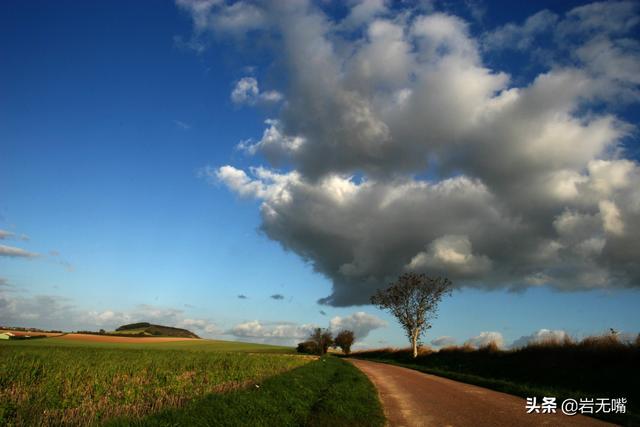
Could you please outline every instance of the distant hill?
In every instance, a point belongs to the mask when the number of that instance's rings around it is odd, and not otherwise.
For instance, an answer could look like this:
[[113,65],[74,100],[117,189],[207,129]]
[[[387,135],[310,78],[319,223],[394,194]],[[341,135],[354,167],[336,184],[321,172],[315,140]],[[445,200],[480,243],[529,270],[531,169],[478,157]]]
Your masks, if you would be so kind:
[[141,322],[137,323],[134,323],[121,326],[116,329],[115,333],[120,335],[139,336],[172,337],[189,338],[201,338],[194,333],[185,329],[153,324],[146,322]]

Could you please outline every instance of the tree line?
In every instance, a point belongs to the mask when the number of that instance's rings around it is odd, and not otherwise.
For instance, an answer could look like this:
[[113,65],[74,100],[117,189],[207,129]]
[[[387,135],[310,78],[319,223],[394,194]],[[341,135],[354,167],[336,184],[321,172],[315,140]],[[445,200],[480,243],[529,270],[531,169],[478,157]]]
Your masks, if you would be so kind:
[[342,330],[334,337],[329,329],[317,328],[310,334],[307,340],[298,344],[297,349],[299,353],[325,355],[330,347],[336,348],[340,347],[344,354],[350,354],[352,346],[355,340],[354,332],[350,330]]

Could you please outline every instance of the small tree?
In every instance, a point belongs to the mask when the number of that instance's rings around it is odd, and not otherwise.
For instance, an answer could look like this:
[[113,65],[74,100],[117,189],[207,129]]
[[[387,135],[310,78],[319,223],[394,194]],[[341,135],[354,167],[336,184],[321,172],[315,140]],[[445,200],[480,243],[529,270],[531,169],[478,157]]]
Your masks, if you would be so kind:
[[389,310],[397,318],[411,342],[413,351],[413,358],[417,357],[420,338],[424,331],[431,328],[431,321],[437,317],[437,307],[443,296],[451,294],[452,282],[446,278],[430,278],[423,274],[407,273],[402,275],[386,289],[377,291],[371,298],[371,303],[381,308]]
[[327,350],[333,343],[333,338],[331,332],[325,329],[320,328],[316,328],[309,337],[309,341],[313,342],[317,345],[318,354],[322,355],[326,354]]
[[350,354],[351,347],[355,340],[355,336],[353,331],[347,330],[341,330],[337,335],[334,340],[334,347],[339,347],[342,349],[343,353],[347,355]]

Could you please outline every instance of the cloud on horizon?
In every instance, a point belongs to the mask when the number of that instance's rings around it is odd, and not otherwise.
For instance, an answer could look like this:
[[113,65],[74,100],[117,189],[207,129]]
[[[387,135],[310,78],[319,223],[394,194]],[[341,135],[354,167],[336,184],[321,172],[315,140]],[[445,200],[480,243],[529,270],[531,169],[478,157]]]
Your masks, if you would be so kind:
[[513,348],[517,348],[524,347],[530,344],[557,343],[561,343],[566,340],[571,338],[566,331],[558,330],[541,329],[529,335],[523,336],[514,341],[511,346]]
[[465,341],[465,344],[477,348],[484,347],[493,344],[497,345],[500,349],[505,347],[504,338],[500,332],[481,332],[480,334]]
[[255,320],[237,324],[225,333],[247,341],[284,345],[294,345],[298,342],[305,340],[317,326],[313,324],[304,324],[300,325],[292,322],[263,322]]
[[[299,324],[292,322],[264,322],[257,320],[253,320],[237,324],[224,333],[243,340],[270,344],[287,345],[295,345],[299,342],[306,340],[316,328],[325,326],[313,324]],[[357,312],[344,317],[337,316],[331,319],[327,328],[334,334],[345,329],[352,330],[356,337],[356,341],[360,342],[365,339],[370,332],[387,325],[385,321],[375,316],[362,312]]]
[[373,315],[363,312],[357,312],[345,317],[337,316],[333,317],[330,321],[330,329],[332,333],[336,334],[343,330],[351,330],[354,334],[356,341],[361,341],[365,339],[371,331],[388,326],[387,322]]
[[64,297],[52,295],[30,295],[26,296],[10,294],[7,288],[11,286],[6,281],[0,282],[8,285],[0,285],[0,325],[37,327],[44,329],[58,329],[67,331],[82,330],[113,329],[124,324],[144,321],[177,327],[190,329],[200,335],[216,335],[223,331],[208,319],[190,317],[184,310],[167,307],[160,307],[147,304],[140,304],[130,310],[113,310],[109,309],[98,311],[79,309],[71,299]]
[[456,345],[457,341],[454,337],[446,336],[442,336],[437,338],[430,341],[431,344],[438,347],[444,347]]
[[[545,10],[521,23],[511,23],[483,34],[473,34],[467,21],[447,13],[408,8],[391,10],[382,2],[368,6],[356,1],[342,22],[308,2],[224,3],[178,0],[177,5],[191,14],[196,38],[250,37],[254,34],[273,34],[273,64],[284,72],[283,104],[274,118],[270,118],[260,141],[240,143],[240,149],[268,163],[245,170],[229,165],[207,168],[204,173],[240,196],[259,200],[263,234],[300,256],[333,282],[333,292],[319,302],[335,306],[367,304],[370,295],[408,270],[449,276],[457,286],[522,290],[530,287],[547,286],[566,291],[636,287],[640,285],[640,164],[625,152],[625,142],[635,136],[636,128],[616,112],[640,101],[640,43],[630,36],[638,27],[639,5],[633,2],[592,3],[559,15]],[[487,55],[521,49],[542,71],[528,80],[486,60]],[[260,93],[256,81],[240,91],[254,96]]]

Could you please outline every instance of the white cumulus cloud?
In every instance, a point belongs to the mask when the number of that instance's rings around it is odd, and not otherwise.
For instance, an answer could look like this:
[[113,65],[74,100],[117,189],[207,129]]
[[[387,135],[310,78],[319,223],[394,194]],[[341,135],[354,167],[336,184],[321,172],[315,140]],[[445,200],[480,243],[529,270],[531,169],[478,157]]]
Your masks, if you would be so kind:
[[273,90],[264,92],[261,92],[259,88],[257,79],[253,77],[242,77],[236,84],[230,95],[232,101],[236,104],[241,105],[241,104],[254,105],[260,102],[272,103],[281,101],[284,97],[278,92]]
[[[320,302],[338,306],[366,304],[374,290],[384,287],[408,269],[445,274],[458,286],[521,289],[531,286],[549,286],[565,290],[606,289],[639,286],[640,278],[640,164],[625,151],[625,145],[634,135],[634,128],[619,111],[640,101],[640,45],[632,36],[639,26],[637,2],[606,2],[580,6],[562,14],[542,10],[520,23],[511,23],[478,36],[460,16],[404,4],[392,9],[384,2],[349,2],[346,17],[339,19],[307,1],[234,3],[179,0],[178,4],[192,14],[195,35],[270,37],[269,54],[281,74],[283,105],[267,123],[262,137],[239,144],[248,155],[261,154],[268,163],[244,170],[232,165],[209,166],[206,175],[227,185],[235,194],[260,200],[263,234],[295,253],[332,281],[334,291]],[[530,56],[541,71],[532,77],[488,60],[489,53],[515,48]],[[238,81],[237,101],[251,104],[263,95],[254,77]],[[230,22],[234,5],[247,24],[231,30],[218,22]]]
[[290,322],[261,322],[256,320],[236,324],[226,333],[236,337],[250,341],[284,345],[294,345],[298,342],[306,340],[317,326],[312,324],[306,324],[300,325]]
[[504,338],[500,332],[481,332],[480,334],[465,341],[465,343],[474,347],[479,348],[494,344],[498,346],[496,347],[503,348],[504,346]]
[[371,331],[376,329],[386,327],[387,323],[383,320],[373,315],[363,312],[357,312],[351,315],[342,317],[337,315],[330,320],[330,329],[335,335],[342,330],[351,330],[354,334],[357,341],[360,341],[365,339]]
[[529,335],[523,336],[514,341],[511,347],[514,348],[519,348],[524,347],[530,344],[559,343],[560,344],[571,337],[563,330],[557,330],[541,329]]

